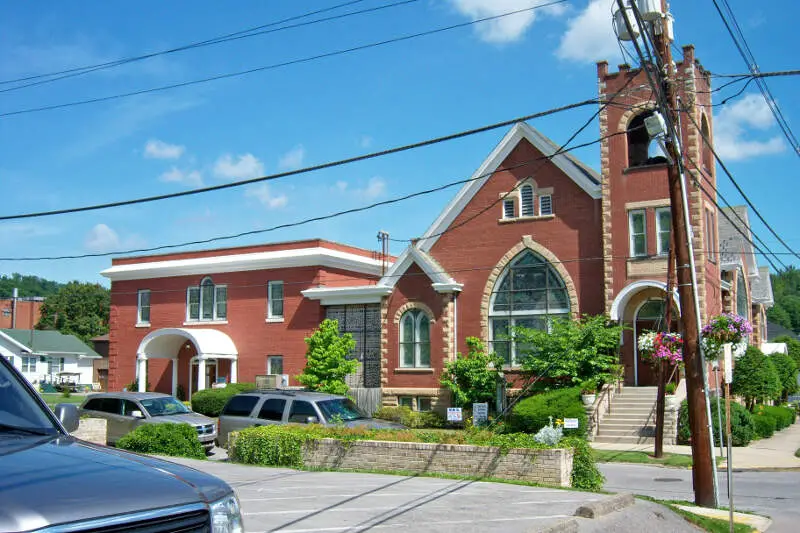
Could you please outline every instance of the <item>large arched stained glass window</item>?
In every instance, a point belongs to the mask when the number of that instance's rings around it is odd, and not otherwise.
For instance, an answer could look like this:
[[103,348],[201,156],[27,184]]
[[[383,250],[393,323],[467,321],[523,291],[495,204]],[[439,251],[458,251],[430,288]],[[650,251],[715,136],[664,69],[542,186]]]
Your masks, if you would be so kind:
[[549,319],[556,317],[568,318],[570,311],[569,297],[564,281],[551,264],[534,252],[528,250],[518,255],[505,269],[496,283],[491,297],[489,310],[491,347],[496,354],[504,358],[508,365],[516,365],[521,357],[521,348],[513,340],[513,328],[519,326],[535,329],[547,329]]

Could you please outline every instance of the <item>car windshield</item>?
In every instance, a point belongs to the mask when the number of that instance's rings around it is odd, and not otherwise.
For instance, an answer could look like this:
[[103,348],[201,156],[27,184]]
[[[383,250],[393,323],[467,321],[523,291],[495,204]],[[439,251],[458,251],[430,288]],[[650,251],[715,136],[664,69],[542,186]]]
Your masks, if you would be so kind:
[[358,419],[367,418],[365,414],[359,410],[353,401],[347,398],[337,399],[319,401],[317,404],[326,420],[331,423],[338,420],[345,421],[349,421]]
[[183,414],[191,412],[185,405],[173,397],[160,397],[156,398],[144,399],[140,400],[141,405],[146,409],[150,416],[154,417],[161,416],[166,416],[178,414]]
[[22,383],[22,378],[11,369],[9,363],[4,359],[0,365],[0,436],[11,434],[28,433],[44,435],[53,435],[58,434],[58,430],[44,410]]

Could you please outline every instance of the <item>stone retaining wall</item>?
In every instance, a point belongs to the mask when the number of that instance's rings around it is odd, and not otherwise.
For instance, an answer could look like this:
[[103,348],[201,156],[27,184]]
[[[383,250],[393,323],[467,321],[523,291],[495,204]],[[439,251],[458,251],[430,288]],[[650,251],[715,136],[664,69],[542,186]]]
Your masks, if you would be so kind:
[[572,449],[512,449],[504,453],[500,448],[464,445],[373,441],[355,441],[345,442],[334,439],[324,439],[305,443],[303,451],[303,465],[308,468],[344,470],[367,470],[404,471],[418,473],[434,473],[519,480],[566,487],[570,486],[573,457]]

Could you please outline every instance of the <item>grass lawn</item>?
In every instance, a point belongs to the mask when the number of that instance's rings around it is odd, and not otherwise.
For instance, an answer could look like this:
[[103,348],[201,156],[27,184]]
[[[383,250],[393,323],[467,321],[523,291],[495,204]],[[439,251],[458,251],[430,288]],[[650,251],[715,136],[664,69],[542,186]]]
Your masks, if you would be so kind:
[[623,462],[630,463],[659,464],[668,466],[683,467],[687,468],[692,466],[692,457],[688,455],[672,454],[664,453],[662,458],[654,458],[650,453],[638,451],[594,450],[595,457],[598,462]]
[[50,408],[54,408],[56,404],[63,403],[67,403],[78,404],[82,403],[85,398],[85,395],[70,394],[70,397],[65,397],[60,393],[40,393],[41,396],[45,401]]
[[[670,506],[671,510],[680,515],[688,521],[711,533],[729,533],[730,526],[728,521],[696,515],[674,507]],[[746,524],[734,523],[734,533],[750,533],[756,531]]]

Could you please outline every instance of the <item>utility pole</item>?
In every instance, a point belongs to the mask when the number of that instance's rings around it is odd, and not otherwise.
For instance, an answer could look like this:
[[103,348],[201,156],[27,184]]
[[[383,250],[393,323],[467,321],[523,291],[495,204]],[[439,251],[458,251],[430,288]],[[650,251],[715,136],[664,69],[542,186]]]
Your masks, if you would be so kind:
[[[667,361],[658,361],[658,385],[656,415],[656,432],[654,453],[654,457],[659,458],[663,457],[663,441],[665,410],[665,400],[667,373],[669,368]],[[664,302],[665,308],[665,320],[664,331],[670,332],[672,323],[672,294],[675,254],[675,240],[674,232],[671,231],[667,263],[667,279]]]
[[[706,402],[704,364],[699,345],[699,303],[696,297],[694,262],[691,246],[690,230],[681,173],[682,158],[673,126],[679,123],[675,82],[676,74],[672,59],[669,40],[665,30],[667,23],[667,0],[662,0],[660,17],[654,24],[661,24],[661,32],[654,31],[653,40],[656,55],[661,58],[665,72],[659,72],[658,65],[649,64],[634,37],[639,32],[634,30],[625,3],[621,0],[616,0],[628,34],[633,36],[633,42],[657,99],[660,110],[669,125],[665,141],[665,148],[670,161],[668,167],[668,180],[673,234],[675,242],[676,274],[680,303],[684,342],[683,355],[686,377],[687,399],[693,461],[693,481],[696,505],[717,508],[717,497],[715,468]],[[635,2],[631,2],[634,14],[641,20]],[[646,26],[641,28],[643,32],[649,31]],[[664,99],[658,97],[663,93]]]

